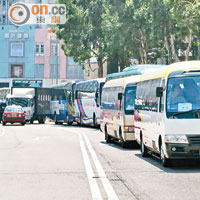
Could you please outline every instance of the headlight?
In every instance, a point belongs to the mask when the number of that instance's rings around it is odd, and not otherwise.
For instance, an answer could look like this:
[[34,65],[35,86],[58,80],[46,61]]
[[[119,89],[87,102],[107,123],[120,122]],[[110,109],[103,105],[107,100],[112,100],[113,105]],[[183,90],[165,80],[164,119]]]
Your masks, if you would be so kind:
[[186,135],[166,135],[165,138],[165,142],[168,143],[181,143],[188,144],[189,143],[187,138]]

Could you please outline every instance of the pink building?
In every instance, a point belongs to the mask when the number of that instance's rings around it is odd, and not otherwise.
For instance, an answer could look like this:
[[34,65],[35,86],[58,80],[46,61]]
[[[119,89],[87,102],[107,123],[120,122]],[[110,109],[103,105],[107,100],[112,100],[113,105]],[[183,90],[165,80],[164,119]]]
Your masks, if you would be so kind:
[[51,29],[35,29],[35,64],[36,78],[53,79],[66,79],[66,57],[62,49],[61,48],[60,42],[52,31]]

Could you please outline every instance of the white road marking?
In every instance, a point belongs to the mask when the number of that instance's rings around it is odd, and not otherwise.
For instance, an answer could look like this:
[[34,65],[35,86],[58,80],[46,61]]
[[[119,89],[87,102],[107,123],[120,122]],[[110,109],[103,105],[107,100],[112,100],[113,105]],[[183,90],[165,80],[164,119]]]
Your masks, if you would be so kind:
[[2,126],[1,128],[1,132],[0,137],[5,135],[5,130]]
[[106,176],[106,175],[102,166],[92,146],[87,136],[84,133],[84,137],[88,146],[88,148],[95,164],[98,174],[101,180],[105,190],[108,196],[108,199],[111,200],[118,200],[118,198],[111,184]]
[[85,166],[87,174],[87,176],[88,178],[91,191],[93,200],[102,200],[102,198],[97,182],[94,178],[94,176],[95,176],[93,171],[92,168],[89,158],[84,142],[82,135],[78,133],[75,133],[79,135],[80,141],[80,145],[82,152]]
[[48,139],[48,137],[44,137],[46,136],[42,137],[37,137],[32,140],[35,142],[36,142],[40,140],[41,139]]
[[[99,179],[101,179],[101,181],[107,194],[109,200],[118,200],[118,198],[111,184],[108,179],[100,162],[90,142],[88,138],[85,134],[78,132],[74,131],[70,129],[70,132],[77,134],[80,136],[81,136],[81,141],[84,142],[82,138],[83,137],[85,138],[86,144],[91,155],[96,168],[98,173]],[[85,153],[87,154],[86,148],[85,150],[86,151]],[[83,144],[85,148],[85,146],[84,143]],[[91,161],[86,161],[89,162]],[[89,160],[89,157],[88,158]]]

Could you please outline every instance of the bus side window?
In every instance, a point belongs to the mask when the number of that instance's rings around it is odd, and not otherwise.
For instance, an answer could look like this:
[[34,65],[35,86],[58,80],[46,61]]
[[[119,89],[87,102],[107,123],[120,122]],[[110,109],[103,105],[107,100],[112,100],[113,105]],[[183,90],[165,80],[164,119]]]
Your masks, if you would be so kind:
[[[162,109],[160,108],[162,108],[161,103],[161,102],[163,98],[163,97],[160,98],[156,97],[157,106],[156,104],[157,108],[158,113],[159,112],[162,112]],[[154,94],[156,95],[156,88],[161,86],[161,79],[157,79],[153,81],[157,81],[155,83],[154,89],[155,88]]]
[[[163,97],[161,99],[161,105],[160,112],[162,112],[163,114],[164,110],[164,100],[165,98],[163,94]],[[165,91],[165,79],[162,79],[161,82],[161,88],[162,86]]]

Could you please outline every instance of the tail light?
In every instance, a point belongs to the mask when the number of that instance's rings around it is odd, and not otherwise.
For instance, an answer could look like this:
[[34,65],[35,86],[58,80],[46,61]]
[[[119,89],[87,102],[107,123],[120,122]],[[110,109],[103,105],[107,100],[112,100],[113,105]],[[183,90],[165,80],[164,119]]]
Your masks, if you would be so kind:
[[134,132],[135,131],[134,126],[124,126],[124,131],[127,132]]

